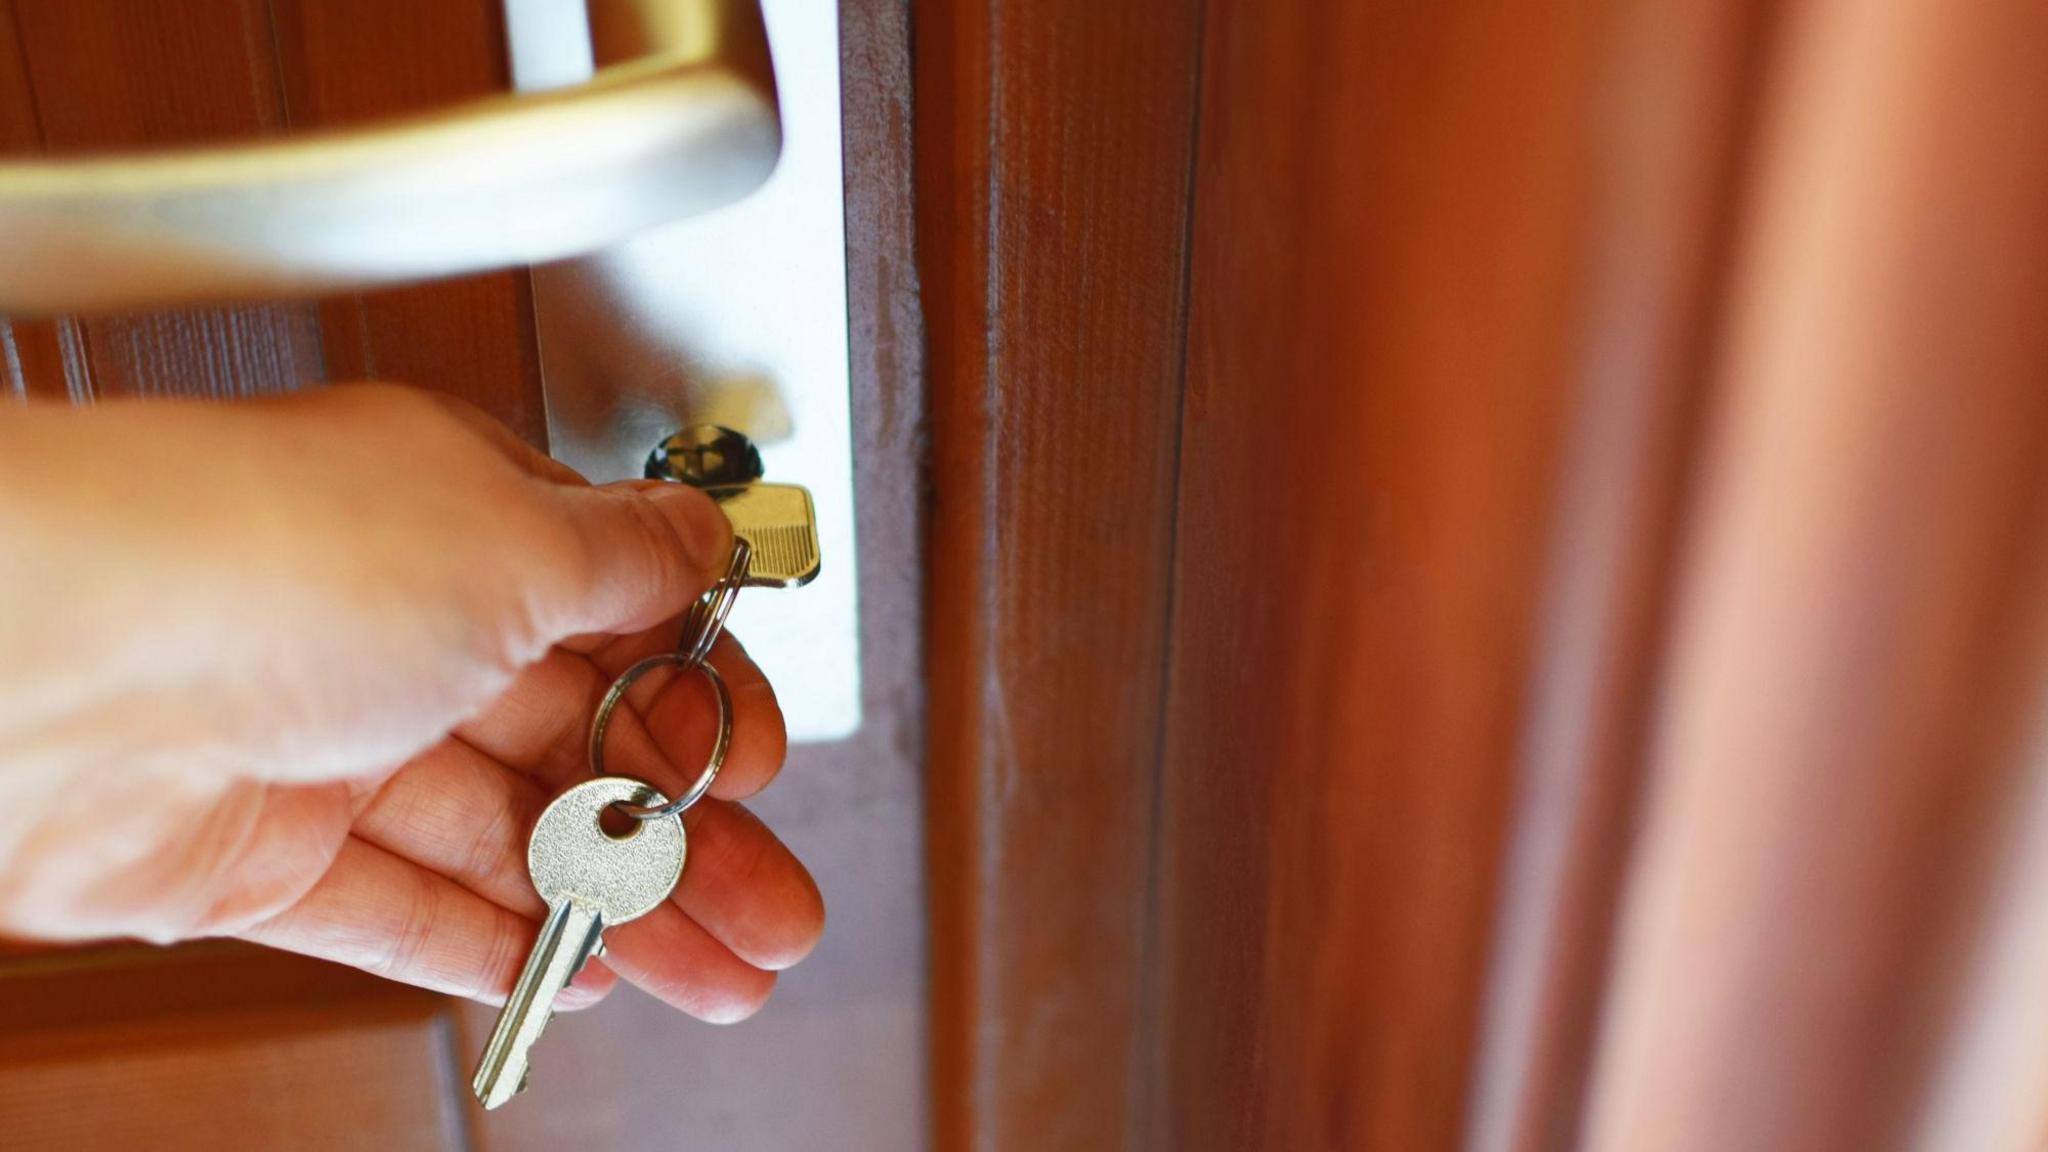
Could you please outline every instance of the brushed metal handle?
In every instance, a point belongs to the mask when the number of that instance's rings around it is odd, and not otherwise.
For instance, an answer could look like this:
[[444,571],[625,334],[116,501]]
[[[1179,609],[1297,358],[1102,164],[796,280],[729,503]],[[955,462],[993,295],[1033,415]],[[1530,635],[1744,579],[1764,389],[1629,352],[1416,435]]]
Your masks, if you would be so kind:
[[645,54],[604,68],[588,83],[570,90],[487,98],[449,110],[367,128],[160,153],[0,163],[0,313],[33,314],[318,292],[440,277],[568,257],[606,247],[651,226],[718,207],[746,195],[768,178],[782,146],[775,85],[757,0],[627,0],[628,39]]

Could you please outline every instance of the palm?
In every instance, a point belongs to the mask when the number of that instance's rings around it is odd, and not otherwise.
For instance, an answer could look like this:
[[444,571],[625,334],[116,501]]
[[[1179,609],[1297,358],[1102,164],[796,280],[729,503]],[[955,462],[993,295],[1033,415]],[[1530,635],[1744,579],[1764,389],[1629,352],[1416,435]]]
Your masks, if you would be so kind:
[[[501,999],[516,974],[543,910],[525,872],[524,838],[547,799],[587,771],[582,744],[589,710],[612,674],[673,636],[667,628],[609,641],[586,654],[560,648],[527,670],[477,718],[387,775],[313,786],[243,782],[218,798],[189,843],[225,846],[214,859],[188,850],[179,866],[202,874],[184,877],[206,893],[200,932],[230,934],[336,960],[411,983],[485,1000]],[[616,971],[684,1010],[708,1019],[737,1019],[760,1005],[774,985],[773,973],[805,955],[822,927],[822,905],[809,875],[768,830],[732,800],[763,787],[781,764],[783,732],[770,689],[736,645],[723,640],[713,658],[734,688],[735,730],[728,762],[711,796],[687,813],[692,848],[683,879],[668,905],[607,935],[607,961],[591,965],[570,996],[600,995]],[[711,741],[714,713],[696,678],[655,674],[615,721],[610,752],[614,769],[644,777],[671,793],[695,771]]]

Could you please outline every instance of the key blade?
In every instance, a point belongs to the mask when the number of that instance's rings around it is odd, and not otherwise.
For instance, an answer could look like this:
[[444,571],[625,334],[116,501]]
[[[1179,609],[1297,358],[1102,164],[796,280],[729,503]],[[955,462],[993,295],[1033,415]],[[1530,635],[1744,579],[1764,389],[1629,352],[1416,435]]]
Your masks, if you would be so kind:
[[601,946],[603,930],[638,918],[666,901],[677,883],[687,851],[687,836],[680,818],[673,816],[638,823],[630,834],[618,838],[606,832],[600,820],[606,807],[620,803],[663,805],[667,800],[643,781],[607,776],[584,781],[559,794],[541,813],[529,838],[527,864],[536,891],[550,911],[488,1042],[471,1086],[485,1109],[497,1109],[522,1089],[530,1067],[530,1052],[551,1017],[556,997]]
[[525,1087],[532,1048],[551,1017],[555,996],[567,985],[601,943],[603,921],[594,908],[573,898],[556,901],[501,1013],[475,1073],[471,1086],[481,1106],[488,1110],[502,1106]]

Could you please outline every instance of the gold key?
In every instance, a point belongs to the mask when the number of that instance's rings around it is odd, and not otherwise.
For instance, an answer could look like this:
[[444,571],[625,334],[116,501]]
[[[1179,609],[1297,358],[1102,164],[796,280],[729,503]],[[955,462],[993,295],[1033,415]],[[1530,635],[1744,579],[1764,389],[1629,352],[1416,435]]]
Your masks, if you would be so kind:
[[800,485],[762,482],[763,468],[758,451],[743,434],[713,424],[689,427],[667,438],[647,460],[647,477],[688,483],[703,490],[715,500],[733,524],[735,534],[749,543],[751,555],[743,585],[755,587],[792,588],[811,582],[822,568],[815,509],[810,493]]
[[815,513],[810,491],[796,484],[758,483],[706,489],[733,523],[735,534],[748,541],[752,551],[745,584],[749,586],[789,588],[806,584],[818,575],[821,565]]

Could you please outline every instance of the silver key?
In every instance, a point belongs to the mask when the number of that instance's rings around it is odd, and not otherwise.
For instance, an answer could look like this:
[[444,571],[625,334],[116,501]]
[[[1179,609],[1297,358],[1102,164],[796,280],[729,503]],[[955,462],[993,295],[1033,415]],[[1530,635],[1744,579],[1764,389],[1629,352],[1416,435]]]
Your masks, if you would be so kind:
[[530,1050],[551,1017],[554,999],[594,953],[601,952],[603,930],[645,915],[669,896],[681,875],[686,852],[685,830],[678,816],[639,821],[626,839],[614,838],[599,826],[599,816],[614,803],[660,806],[668,801],[646,783],[626,777],[602,776],[570,788],[551,803],[537,820],[529,841],[528,864],[534,887],[549,907],[549,915],[502,1012],[474,1076],[472,1088],[485,1109],[496,1109],[526,1087]]

